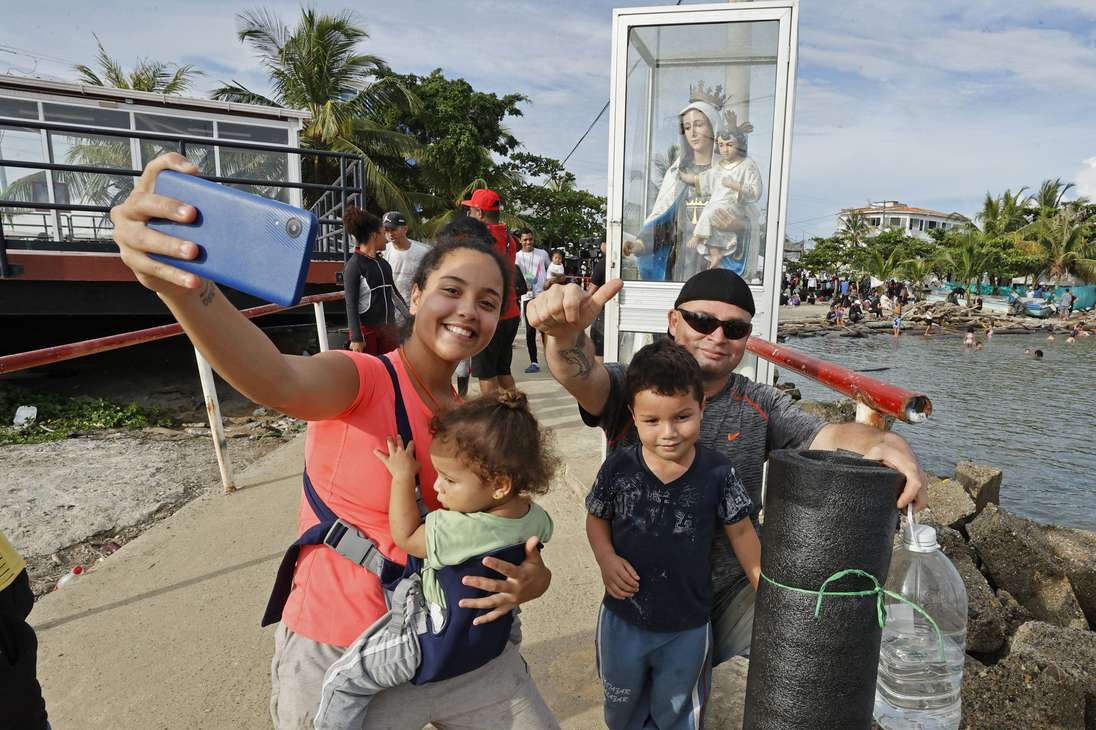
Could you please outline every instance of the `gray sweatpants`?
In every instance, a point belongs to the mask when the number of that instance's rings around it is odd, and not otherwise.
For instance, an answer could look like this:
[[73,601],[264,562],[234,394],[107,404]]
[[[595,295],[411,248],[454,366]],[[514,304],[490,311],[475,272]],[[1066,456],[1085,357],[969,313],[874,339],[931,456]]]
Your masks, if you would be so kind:
[[[371,702],[365,727],[369,730],[419,730],[429,722],[441,730],[480,730],[485,729],[558,730],[559,725],[540,695],[516,646],[508,645],[503,654],[479,669],[448,680],[422,685],[405,684],[378,694]],[[278,623],[275,633],[275,647],[271,670],[272,684],[270,710],[275,730],[311,730],[325,672],[345,651],[340,647],[319,643],[298,635]]]

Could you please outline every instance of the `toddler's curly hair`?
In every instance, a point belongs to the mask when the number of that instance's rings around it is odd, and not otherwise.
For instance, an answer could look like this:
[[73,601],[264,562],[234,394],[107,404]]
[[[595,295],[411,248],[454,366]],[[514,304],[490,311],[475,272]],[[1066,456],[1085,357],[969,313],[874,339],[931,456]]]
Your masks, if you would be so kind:
[[558,462],[549,433],[541,429],[530,409],[526,395],[518,390],[499,390],[469,401],[432,419],[430,427],[435,440],[441,440],[453,447],[457,455],[486,483],[501,477],[510,477],[514,495],[530,497],[547,493]]

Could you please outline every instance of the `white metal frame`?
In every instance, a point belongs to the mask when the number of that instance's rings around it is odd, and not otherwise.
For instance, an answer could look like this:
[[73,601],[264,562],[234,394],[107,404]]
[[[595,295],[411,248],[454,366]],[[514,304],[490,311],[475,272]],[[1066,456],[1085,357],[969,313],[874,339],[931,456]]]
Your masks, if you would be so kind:
[[[779,27],[773,124],[768,185],[769,194],[766,215],[765,267],[761,286],[752,286],[757,310],[754,334],[774,342],[777,333],[779,298],[778,278],[780,273],[785,233],[798,39],[798,0],[778,0],[745,4],[691,5],[616,9],[613,16],[607,202],[607,277],[619,278],[623,231],[625,96],[627,86],[628,40],[631,29],[638,27],[730,22],[779,21]],[[666,317],[681,286],[675,282],[626,282],[624,290],[607,304],[605,320],[605,354],[607,362],[619,360],[619,336],[622,331],[665,332]],[[747,354],[738,371],[766,383],[771,377],[771,364]]]
[[[235,474],[229,451],[213,370],[202,354],[195,347],[194,351],[211,433],[212,440],[224,491],[227,494],[236,491]],[[318,343],[320,352],[329,351],[329,343],[323,302],[313,302],[313,307],[316,323]]]

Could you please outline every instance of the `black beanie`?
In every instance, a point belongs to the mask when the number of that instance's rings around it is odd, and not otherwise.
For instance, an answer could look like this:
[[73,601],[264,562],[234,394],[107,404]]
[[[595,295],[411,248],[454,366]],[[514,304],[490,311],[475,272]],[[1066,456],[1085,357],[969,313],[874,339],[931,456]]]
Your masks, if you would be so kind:
[[748,285],[738,274],[724,268],[716,268],[702,271],[689,278],[683,286],[675,302],[675,309],[684,303],[698,300],[719,301],[740,307],[749,313],[752,317],[755,313],[755,306],[752,293]]

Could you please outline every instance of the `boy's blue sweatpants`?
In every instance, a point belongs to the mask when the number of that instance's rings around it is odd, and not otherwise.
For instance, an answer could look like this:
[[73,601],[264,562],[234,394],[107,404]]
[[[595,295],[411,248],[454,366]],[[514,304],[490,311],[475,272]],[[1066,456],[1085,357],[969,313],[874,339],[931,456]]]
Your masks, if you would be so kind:
[[603,605],[600,609],[596,635],[597,661],[605,695],[604,718],[609,730],[696,730],[703,727],[705,705],[710,693],[712,662],[712,637],[710,624],[678,632],[655,632],[637,627],[623,620]]

